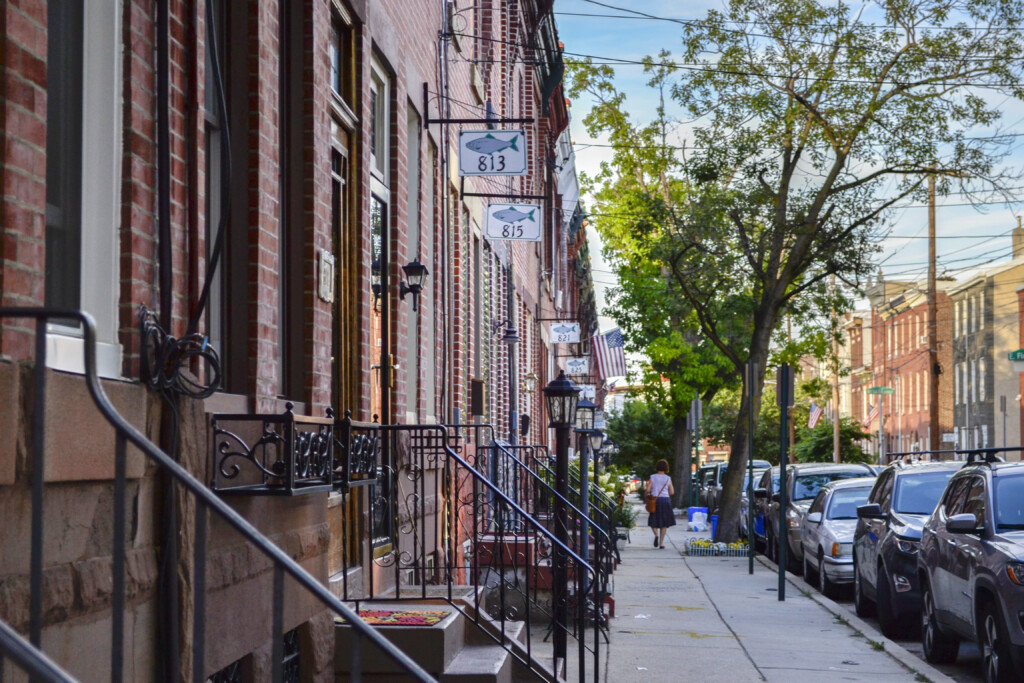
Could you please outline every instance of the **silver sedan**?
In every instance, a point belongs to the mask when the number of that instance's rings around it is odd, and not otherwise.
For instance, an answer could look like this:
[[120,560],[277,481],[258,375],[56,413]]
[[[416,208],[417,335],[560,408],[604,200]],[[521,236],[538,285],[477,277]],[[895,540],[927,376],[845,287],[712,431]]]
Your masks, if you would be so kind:
[[857,520],[856,508],[865,503],[875,480],[874,476],[833,481],[823,486],[809,508],[801,527],[801,545],[803,552],[803,569],[805,581],[813,584],[816,579],[820,592],[829,597],[833,597],[839,584],[853,582],[853,562],[852,549]]

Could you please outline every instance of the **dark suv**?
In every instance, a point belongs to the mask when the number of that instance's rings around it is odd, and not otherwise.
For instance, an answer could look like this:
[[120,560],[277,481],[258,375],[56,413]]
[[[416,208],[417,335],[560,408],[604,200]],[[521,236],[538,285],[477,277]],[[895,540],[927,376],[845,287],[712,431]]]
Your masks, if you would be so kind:
[[865,504],[857,509],[858,521],[854,536],[854,601],[858,616],[869,616],[877,605],[878,619],[882,632],[889,638],[903,636],[918,622],[920,611],[920,593],[917,578],[917,559],[922,527],[940,499],[949,479],[963,463],[941,462],[907,465],[897,461],[881,472]]
[[[803,463],[788,466],[786,471],[787,477],[787,508],[784,513],[787,545],[787,569],[795,573],[801,573],[802,567],[801,528],[807,509],[823,485],[831,481],[862,477],[875,477],[875,472],[869,465],[861,463],[840,464],[826,463]],[[780,501],[779,491],[768,492],[765,488],[757,488],[754,496],[769,501],[765,508],[764,529],[767,541],[769,558],[776,559],[775,539],[779,529]],[[777,475],[773,473],[774,483],[778,481]]]
[[978,640],[986,681],[1008,681],[1024,679],[1024,462],[1002,463],[990,457],[985,461],[968,463],[951,478],[936,509],[924,526],[917,563],[922,596],[922,641],[926,658],[933,663],[951,662],[956,659],[960,639]]
[[[729,463],[723,462],[715,465],[708,474],[704,484],[702,504],[707,506],[710,514],[716,514],[720,506],[724,481]],[[753,464],[753,470],[762,470],[771,466],[767,460],[754,459]],[[744,479],[742,492],[746,492],[746,477]]]

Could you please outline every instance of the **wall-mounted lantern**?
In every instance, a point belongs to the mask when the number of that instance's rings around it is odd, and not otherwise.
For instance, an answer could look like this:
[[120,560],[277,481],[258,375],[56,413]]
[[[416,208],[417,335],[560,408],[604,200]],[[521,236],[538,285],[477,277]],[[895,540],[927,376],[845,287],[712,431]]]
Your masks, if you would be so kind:
[[413,294],[412,309],[416,311],[419,296],[422,290],[425,278],[429,273],[427,267],[416,259],[402,267],[407,279],[400,284],[400,299],[404,299],[406,294]]

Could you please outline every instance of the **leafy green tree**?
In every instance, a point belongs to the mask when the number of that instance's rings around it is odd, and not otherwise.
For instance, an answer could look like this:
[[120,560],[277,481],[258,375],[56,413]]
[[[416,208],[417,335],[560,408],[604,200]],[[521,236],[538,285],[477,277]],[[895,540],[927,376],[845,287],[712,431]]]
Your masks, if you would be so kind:
[[[797,428],[796,442],[793,453],[794,457],[801,462],[832,462],[834,445],[833,422],[821,419],[814,429],[807,428],[805,420],[802,426]],[[840,417],[840,458],[842,462],[873,462],[872,456],[859,446],[857,442],[868,438],[872,435],[864,431],[858,420],[851,417]]]
[[[658,184],[634,180],[637,169],[625,147],[669,126],[662,106],[654,123],[633,124],[608,68],[584,64],[573,73],[575,91],[592,95],[599,116],[584,120],[592,135],[607,135],[614,153],[595,180],[612,193],[596,192],[595,221],[612,253],[644,242],[647,255],[662,265],[699,324],[700,332],[731,364],[737,376],[751,363],[752,404],[744,390],[735,426],[717,540],[734,540],[747,443],[748,410],[758,417],[766,369],[779,345],[779,323],[788,315],[814,321],[847,304],[843,292],[825,286],[830,273],[854,288],[868,273],[890,211],[905,200],[924,199],[927,176],[937,177],[939,193],[949,192],[955,182],[968,197],[982,189],[1005,189],[1015,177],[1000,164],[1012,138],[975,133],[998,123],[1000,108],[992,104],[1006,97],[1024,99],[1024,44],[1018,39],[1024,13],[1020,0],[877,0],[866,7],[814,0],[728,0],[726,8],[684,25],[682,69],[664,54],[646,64],[654,86],[661,88],[672,75],[671,96],[690,118],[692,142],[670,157],[663,143],[665,176]],[[621,183],[635,183],[635,191],[622,199],[613,191]]]
[[608,416],[606,433],[608,439],[618,445],[618,452],[613,460],[615,465],[627,468],[642,479],[647,479],[655,470],[657,460],[670,458],[672,451],[672,431],[670,421],[658,404],[641,400],[633,400],[625,403],[623,411]]

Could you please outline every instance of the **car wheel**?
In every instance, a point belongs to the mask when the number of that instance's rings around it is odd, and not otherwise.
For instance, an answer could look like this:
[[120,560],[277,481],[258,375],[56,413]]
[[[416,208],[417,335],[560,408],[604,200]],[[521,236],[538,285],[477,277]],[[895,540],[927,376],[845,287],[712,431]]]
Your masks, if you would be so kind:
[[818,583],[820,592],[825,596],[829,598],[834,598],[837,592],[836,586],[828,577],[824,569],[823,555],[823,551],[819,550],[818,558],[819,562],[818,567]]
[[1008,637],[997,608],[993,602],[989,602],[982,606],[980,618],[979,641],[979,646],[981,650],[983,669],[986,683],[1001,683],[1017,680],[1015,674],[1011,655],[1009,650]]
[[865,597],[863,590],[863,583],[859,569],[859,566],[854,562],[854,601],[855,611],[858,617],[869,617],[874,616],[875,604]]
[[959,643],[958,639],[943,632],[939,626],[935,610],[934,601],[930,585],[922,581],[922,609],[921,632],[923,651],[927,661],[934,664],[947,664],[956,661],[959,648]]
[[810,585],[814,585],[814,576],[815,578],[814,570],[810,566],[808,558],[806,551],[803,560],[803,576],[805,581]]

